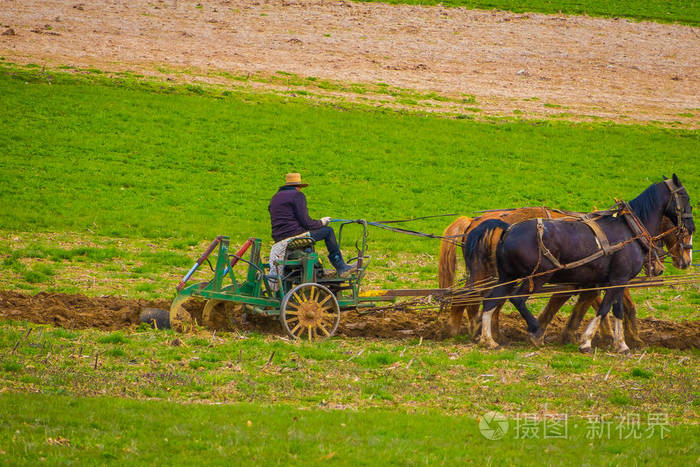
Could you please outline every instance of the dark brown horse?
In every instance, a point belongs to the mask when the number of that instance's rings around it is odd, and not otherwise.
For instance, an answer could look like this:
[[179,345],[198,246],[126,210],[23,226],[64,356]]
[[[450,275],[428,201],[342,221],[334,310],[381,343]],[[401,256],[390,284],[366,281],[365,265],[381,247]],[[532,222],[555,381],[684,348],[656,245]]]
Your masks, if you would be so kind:
[[[526,207],[506,210],[494,210],[474,218],[462,216],[453,221],[444,231],[439,253],[438,271],[439,284],[441,288],[453,287],[456,273],[456,243],[451,239],[462,234],[465,240],[468,233],[485,221],[491,219],[498,219],[511,224],[540,217],[549,218],[569,218],[583,214],[541,207]],[[468,333],[473,337],[477,336],[480,330],[479,304],[461,304],[457,302],[449,304],[449,316],[447,322],[447,333],[453,337],[459,333],[462,316],[466,310]],[[566,327],[560,339],[562,343],[573,342],[575,332],[585,312],[592,306],[597,310],[600,300],[599,293],[594,291],[580,294]],[[638,346],[643,344],[638,332],[636,320],[636,308],[628,290],[624,290],[624,309],[625,313],[624,326],[626,340]],[[672,256],[674,264],[678,268],[683,260],[690,264],[689,251],[678,247],[681,243],[675,234],[669,233],[663,237],[665,246]],[[568,298],[554,295],[537,319],[545,330],[551,320]],[[485,264],[472,272],[471,280],[475,282],[482,281],[497,274],[496,266]],[[499,307],[492,316],[492,333],[495,339],[499,338]],[[651,276],[663,273],[663,262],[654,262]],[[494,250],[500,238],[500,231],[487,240]],[[670,219],[664,217],[662,232],[668,232],[671,228]],[[609,327],[602,327],[601,332],[608,331]],[[681,257],[684,251],[687,257]]]
[[[577,288],[598,288],[606,290],[596,316],[586,329],[580,349],[585,352],[590,351],[592,338],[602,320],[612,308],[615,318],[614,335],[615,349],[621,353],[629,350],[622,335],[622,299],[625,285],[639,273],[653,249],[664,215],[671,220],[679,239],[695,232],[689,196],[675,173],[673,179],[652,185],[627,205],[608,215],[598,218],[593,222],[573,222],[566,220],[529,220],[511,226],[499,220],[488,220],[467,235],[466,255],[470,271],[492,261],[483,239],[500,230],[502,234],[495,253],[495,261],[498,271],[498,285],[489,291],[483,303],[481,341],[488,346],[497,346],[491,336],[491,318],[495,309],[509,299],[527,322],[529,336],[534,343],[540,343],[543,332],[539,322],[525,306],[528,296],[539,291],[547,283],[564,283],[573,285]],[[573,293],[557,294],[562,298]],[[684,248],[693,248],[688,243]]]
[[[672,264],[679,269],[686,269],[692,262],[692,234],[687,232],[678,235],[670,219],[664,216],[661,226],[661,232],[668,232],[662,239],[665,247],[672,259]],[[573,343],[575,339],[575,334],[586,312],[591,307],[597,311],[602,301],[600,291],[595,290],[581,293],[572,311],[565,328],[560,337],[560,343]],[[637,346],[644,344],[639,334],[638,325],[636,317],[636,306],[630,294],[629,289],[625,289],[623,297],[623,305],[624,317],[623,321],[625,342]],[[551,321],[563,304],[568,300],[567,296],[553,295],[543,310],[537,318],[544,332]],[[601,335],[613,337],[613,333],[607,320],[601,320]],[[655,275],[653,271],[649,275]]]

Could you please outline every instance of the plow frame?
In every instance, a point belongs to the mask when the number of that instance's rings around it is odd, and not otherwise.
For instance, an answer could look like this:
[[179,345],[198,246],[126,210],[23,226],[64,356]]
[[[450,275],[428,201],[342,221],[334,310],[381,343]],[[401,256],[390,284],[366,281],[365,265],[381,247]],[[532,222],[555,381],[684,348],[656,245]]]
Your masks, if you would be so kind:
[[[170,316],[172,326],[183,303],[193,298],[222,302],[230,302],[247,306],[248,310],[266,316],[279,316],[281,321],[290,318],[284,314],[289,303],[291,294],[301,293],[298,289],[302,286],[310,289],[311,296],[305,299],[317,299],[319,307],[327,301],[335,304],[334,308],[339,315],[340,311],[373,307],[377,301],[394,301],[397,296],[362,296],[360,291],[362,279],[372,257],[365,254],[367,246],[367,223],[363,220],[344,221],[339,230],[339,244],[343,234],[343,228],[350,224],[362,225],[362,241],[356,242],[357,256],[352,259],[357,261],[358,270],[348,278],[329,277],[324,274],[318,255],[312,248],[304,250],[293,250],[298,254],[288,256],[279,265],[285,273],[282,278],[270,275],[270,264],[261,261],[262,239],[250,237],[235,254],[230,254],[230,237],[218,235],[177,286],[177,294],[171,305]],[[188,281],[204,262],[209,263],[214,275],[209,281],[187,285]],[[239,261],[248,265],[245,276],[237,277],[233,269]],[[218,246],[216,265],[212,266],[209,258]],[[333,295],[333,299],[320,300],[320,293]],[[290,309],[286,313],[290,315],[296,313]],[[250,250],[247,260],[242,257]],[[273,287],[273,282],[277,283],[278,287]],[[333,331],[338,327],[336,321]]]

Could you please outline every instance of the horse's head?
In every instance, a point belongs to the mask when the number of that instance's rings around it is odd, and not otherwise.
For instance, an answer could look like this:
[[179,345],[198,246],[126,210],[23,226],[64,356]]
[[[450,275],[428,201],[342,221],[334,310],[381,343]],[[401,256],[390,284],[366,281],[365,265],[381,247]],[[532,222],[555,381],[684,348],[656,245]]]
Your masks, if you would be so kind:
[[661,231],[664,232],[674,229],[674,231],[665,236],[664,240],[666,247],[673,257],[673,263],[675,267],[684,268],[689,267],[692,262],[692,236],[695,231],[695,225],[693,219],[689,195],[675,173],[671,179],[664,178],[664,182],[668,188],[671,195],[664,212],[664,219],[662,222]]
[[673,266],[680,269],[688,268],[692,262],[692,234],[687,233],[683,233],[681,229],[676,230],[674,224],[669,218],[664,216],[662,220],[661,228],[661,232],[669,232],[662,239],[666,249],[672,257]]

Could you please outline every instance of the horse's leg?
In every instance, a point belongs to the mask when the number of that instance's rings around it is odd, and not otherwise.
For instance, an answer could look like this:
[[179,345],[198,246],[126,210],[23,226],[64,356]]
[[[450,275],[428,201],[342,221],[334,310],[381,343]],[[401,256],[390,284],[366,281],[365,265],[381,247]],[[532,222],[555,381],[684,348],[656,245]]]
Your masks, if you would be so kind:
[[640,338],[636,313],[636,307],[631,297],[629,289],[625,289],[623,297],[623,308],[624,316],[623,320],[625,333],[625,340],[629,342],[634,347],[639,347],[644,345],[644,341]]
[[538,316],[537,319],[542,329],[543,337],[548,326],[553,318],[559,310],[572,295],[573,294],[554,294],[550,299],[543,310]]
[[465,306],[461,305],[452,305],[450,309],[449,315],[447,323],[447,332],[450,337],[454,337],[458,335],[460,330],[461,322]]
[[484,310],[482,314],[482,324],[481,337],[479,342],[479,346],[480,345],[487,348],[492,349],[498,348],[499,344],[492,338],[491,331],[491,318],[495,307],[492,307]]
[[619,298],[613,303],[614,327],[614,350],[619,353],[629,353],[630,349],[625,342],[623,327],[623,297],[624,293],[621,293]]
[[476,338],[480,331],[479,322],[480,314],[479,316],[480,304],[471,304],[466,307],[468,319],[469,332],[472,338]]
[[[607,339],[608,337],[611,341],[614,339],[613,332],[612,321],[612,317],[608,314],[605,318],[601,319],[599,329],[599,334],[602,339]],[[597,311],[599,308],[602,300],[599,296],[593,303],[593,308]]]
[[599,331],[600,336],[604,339],[607,338],[614,339],[613,332],[613,328],[611,324],[611,315],[609,314],[605,318],[601,320]]
[[566,326],[560,338],[561,343],[575,343],[575,334],[578,329],[583,318],[588,310],[592,305],[597,312],[601,300],[598,291],[587,291],[581,293],[573,309]]
[[483,308],[481,324],[481,337],[479,343],[479,345],[492,349],[498,348],[499,344],[492,338],[492,316],[495,310],[503,305],[506,299],[500,297],[505,297],[511,293],[513,289],[513,284],[505,284],[497,287],[493,289],[490,295],[494,297],[485,299],[483,303]]
[[596,333],[602,319],[604,319],[613,303],[619,300],[622,294],[622,289],[610,289],[605,292],[597,313],[586,329],[582,337],[582,342],[578,349],[582,352],[587,353],[591,351],[591,342],[593,337]]
[[[491,329],[492,337],[497,340],[503,340],[504,338],[500,331],[500,314],[503,304],[496,306],[493,312],[491,319]],[[473,335],[476,335],[480,333],[482,328],[481,327],[480,315],[478,315],[478,305],[476,308],[477,315],[474,317],[473,326],[474,330]]]
[[529,297],[523,295],[537,292],[547,281],[551,276],[551,274],[546,276],[542,276],[532,280],[532,284],[528,283],[531,281],[524,281],[517,291],[515,295],[521,295],[521,296],[510,299],[511,303],[515,306],[528,325],[528,336],[531,343],[538,347],[543,346],[543,331],[537,319],[529,310],[526,305],[526,302]]
[[493,337],[498,340],[501,341],[504,339],[500,331],[500,322],[501,310],[505,302],[500,305],[496,307],[492,316],[492,320],[491,324]]

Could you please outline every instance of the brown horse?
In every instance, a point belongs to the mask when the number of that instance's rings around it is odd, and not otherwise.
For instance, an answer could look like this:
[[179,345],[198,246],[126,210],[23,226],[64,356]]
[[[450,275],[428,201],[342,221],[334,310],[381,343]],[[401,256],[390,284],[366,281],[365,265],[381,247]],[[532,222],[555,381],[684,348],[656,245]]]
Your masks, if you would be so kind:
[[[490,219],[499,219],[510,224],[539,217],[548,218],[557,218],[566,217],[577,213],[572,213],[540,207],[487,212],[481,216],[474,218],[463,216],[452,222],[444,231],[444,237],[465,236],[483,222]],[[575,332],[587,310],[592,306],[596,311],[601,301],[600,294],[595,291],[587,291],[580,294],[560,339],[562,343],[575,342]],[[445,238],[441,243],[438,268],[439,274],[439,284],[441,288],[453,287],[456,270],[456,242]],[[479,304],[472,305],[451,305],[447,326],[449,335],[454,336],[459,333],[462,317],[465,310],[468,314],[468,332],[473,336],[477,335],[480,327],[479,316]],[[691,244],[692,237],[681,239],[674,235],[670,234],[664,237],[665,246],[672,256],[674,266],[680,268],[687,267],[692,261],[692,250],[682,246]],[[624,322],[625,336],[629,343],[638,346],[644,344],[639,335],[636,317],[636,307],[627,288],[624,295],[625,318]],[[544,309],[537,319],[544,330],[568,298],[562,295],[553,295]],[[483,280],[496,273],[495,264],[487,265],[477,273],[477,277],[473,277],[472,281]],[[492,327],[495,335],[500,336],[498,324],[499,308],[493,315]],[[612,336],[612,331],[607,321],[602,323],[601,334]],[[669,218],[664,218],[661,232],[669,231],[673,226]],[[659,262],[651,273],[655,276],[663,271],[663,264]],[[495,249],[500,237],[487,239]]]
[[[569,214],[562,211],[557,211],[542,207],[526,207],[517,209],[487,212],[475,218],[461,217],[454,221],[444,230],[443,237],[453,237],[457,235],[463,235],[462,242],[466,241],[467,234],[483,222],[492,219],[498,219],[510,224],[539,217],[546,218],[556,218],[565,217]],[[453,287],[456,267],[456,249],[457,243],[448,238],[442,240],[439,253],[439,260],[438,267],[440,288],[448,288]],[[459,333],[462,317],[466,309],[468,317],[468,333],[473,336],[477,335],[479,327],[479,304],[470,305],[452,305],[449,312],[448,324],[448,332],[452,337]],[[495,264],[485,264],[475,276],[470,278],[474,282],[485,280],[496,274]],[[494,313],[493,322],[494,334],[498,335],[499,309]],[[486,239],[496,246],[500,236]]]

